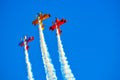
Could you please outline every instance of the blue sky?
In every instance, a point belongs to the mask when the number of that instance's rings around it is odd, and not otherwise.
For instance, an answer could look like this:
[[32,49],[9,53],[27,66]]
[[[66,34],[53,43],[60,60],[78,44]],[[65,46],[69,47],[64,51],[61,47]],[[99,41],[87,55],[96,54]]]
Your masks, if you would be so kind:
[[34,27],[31,22],[35,19],[35,15],[39,12],[41,11],[44,13],[49,13],[51,14],[51,18],[45,21],[44,20],[45,27],[44,34],[48,49],[58,77],[58,80],[63,80],[62,75],[60,69],[60,64],[59,62],[58,51],[56,34],[55,30],[54,32],[49,31],[49,27],[53,24],[52,23],[55,19],[55,17],[68,19],[67,23],[61,26],[62,32],[61,38],[65,52],[72,70],[72,71],[76,78],[76,80],[120,80],[120,9],[120,5],[119,7],[120,1],[118,0],[73,0],[37,0],[1,0],[0,3],[0,34],[1,38],[0,40],[1,44],[0,49],[0,80],[27,80],[27,71],[25,61],[24,49],[18,46],[19,41],[20,43],[20,38],[24,36],[24,35],[33,36],[36,38],[33,42],[29,43],[30,48],[29,51],[29,58],[32,65],[33,77],[34,75],[35,80],[46,80],[45,75],[45,73],[42,60],[40,47],[39,46],[39,40],[38,27]]

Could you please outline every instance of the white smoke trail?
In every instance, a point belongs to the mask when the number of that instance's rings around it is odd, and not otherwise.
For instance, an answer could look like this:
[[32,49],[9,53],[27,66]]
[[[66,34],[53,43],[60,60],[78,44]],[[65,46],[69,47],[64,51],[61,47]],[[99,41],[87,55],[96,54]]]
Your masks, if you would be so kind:
[[[58,44],[59,56],[59,60],[61,64],[61,68],[62,74],[65,80],[75,80],[75,78],[70,68],[70,65],[68,65],[68,62],[66,57],[65,54],[62,43],[60,37],[58,30],[59,29],[56,30],[57,34]],[[56,27],[57,27],[57,26],[56,25]]]
[[25,54],[25,58],[27,66],[28,78],[28,80],[34,80],[32,72],[31,64],[29,60],[28,50],[26,48],[27,46],[25,40],[24,42],[24,46]]
[[49,80],[57,80],[56,74],[53,64],[52,64],[50,56],[48,51],[47,46],[45,42],[43,31],[41,27],[41,23],[39,22],[40,23],[39,25],[39,29],[40,41],[41,46],[40,44],[41,47],[42,55],[45,71],[46,73],[46,79]]

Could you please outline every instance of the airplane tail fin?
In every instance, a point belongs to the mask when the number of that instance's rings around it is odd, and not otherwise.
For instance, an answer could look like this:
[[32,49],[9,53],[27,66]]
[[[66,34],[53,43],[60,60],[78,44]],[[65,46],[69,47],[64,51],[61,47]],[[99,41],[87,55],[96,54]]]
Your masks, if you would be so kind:
[[42,24],[42,30],[44,30],[44,24]]
[[61,31],[59,27],[58,30],[59,35],[61,35],[62,31],[62,29]]
[[30,49],[29,48],[28,44],[26,47],[26,50]]

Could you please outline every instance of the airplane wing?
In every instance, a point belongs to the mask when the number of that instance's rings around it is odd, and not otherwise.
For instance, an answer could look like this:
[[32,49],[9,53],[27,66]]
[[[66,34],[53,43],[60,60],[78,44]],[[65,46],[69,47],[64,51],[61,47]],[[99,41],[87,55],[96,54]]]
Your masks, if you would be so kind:
[[50,14],[44,14],[41,19],[42,19],[42,21],[50,17]]
[[61,24],[59,19],[56,19],[54,24],[53,22],[53,24],[49,29],[53,31],[54,30],[56,29],[56,26],[59,28]]
[[[19,43],[19,46],[22,46],[20,47],[24,46],[24,42],[23,41]],[[27,51],[29,48],[28,44],[26,47]]]
[[31,38],[30,36],[27,40],[26,38],[26,43],[30,42],[35,39],[34,38],[33,35]]
[[38,21],[38,17],[40,17],[41,19],[42,16],[43,15],[38,13],[37,19],[36,19],[33,21],[32,22],[33,25],[37,25],[39,22]]
[[[32,37],[29,37],[29,38],[25,40],[26,42],[27,43],[33,41],[31,40],[35,40],[34,39],[33,35]],[[24,46],[24,42],[25,41],[21,41],[19,44],[19,46]]]
[[65,19],[61,19],[58,23],[59,26],[67,22],[66,21]]
[[20,47],[24,46],[24,42],[23,41],[19,43],[19,46],[22,46]]
[[52,31],[56,29],[56,25],[54,24],[48,29],[52,30]]
[[34,20],[32,23],[33,25],[37,25],[38,23],[38,19]]
[[65,19],[61,19],[61,20],[56,19],[56,24],[58,28],[63,24],[67,22],[66,21]]

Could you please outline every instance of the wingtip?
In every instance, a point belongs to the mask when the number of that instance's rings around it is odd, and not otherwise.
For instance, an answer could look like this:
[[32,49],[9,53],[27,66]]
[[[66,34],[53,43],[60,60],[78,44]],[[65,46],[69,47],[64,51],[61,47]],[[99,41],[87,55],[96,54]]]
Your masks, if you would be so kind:
[[52,17],[50,16],[52,15],[48,14],[49,17]]
[[32,36],[32,40],[34,40],[34,36]]
[[67,22],[66,18],[64,22]]

